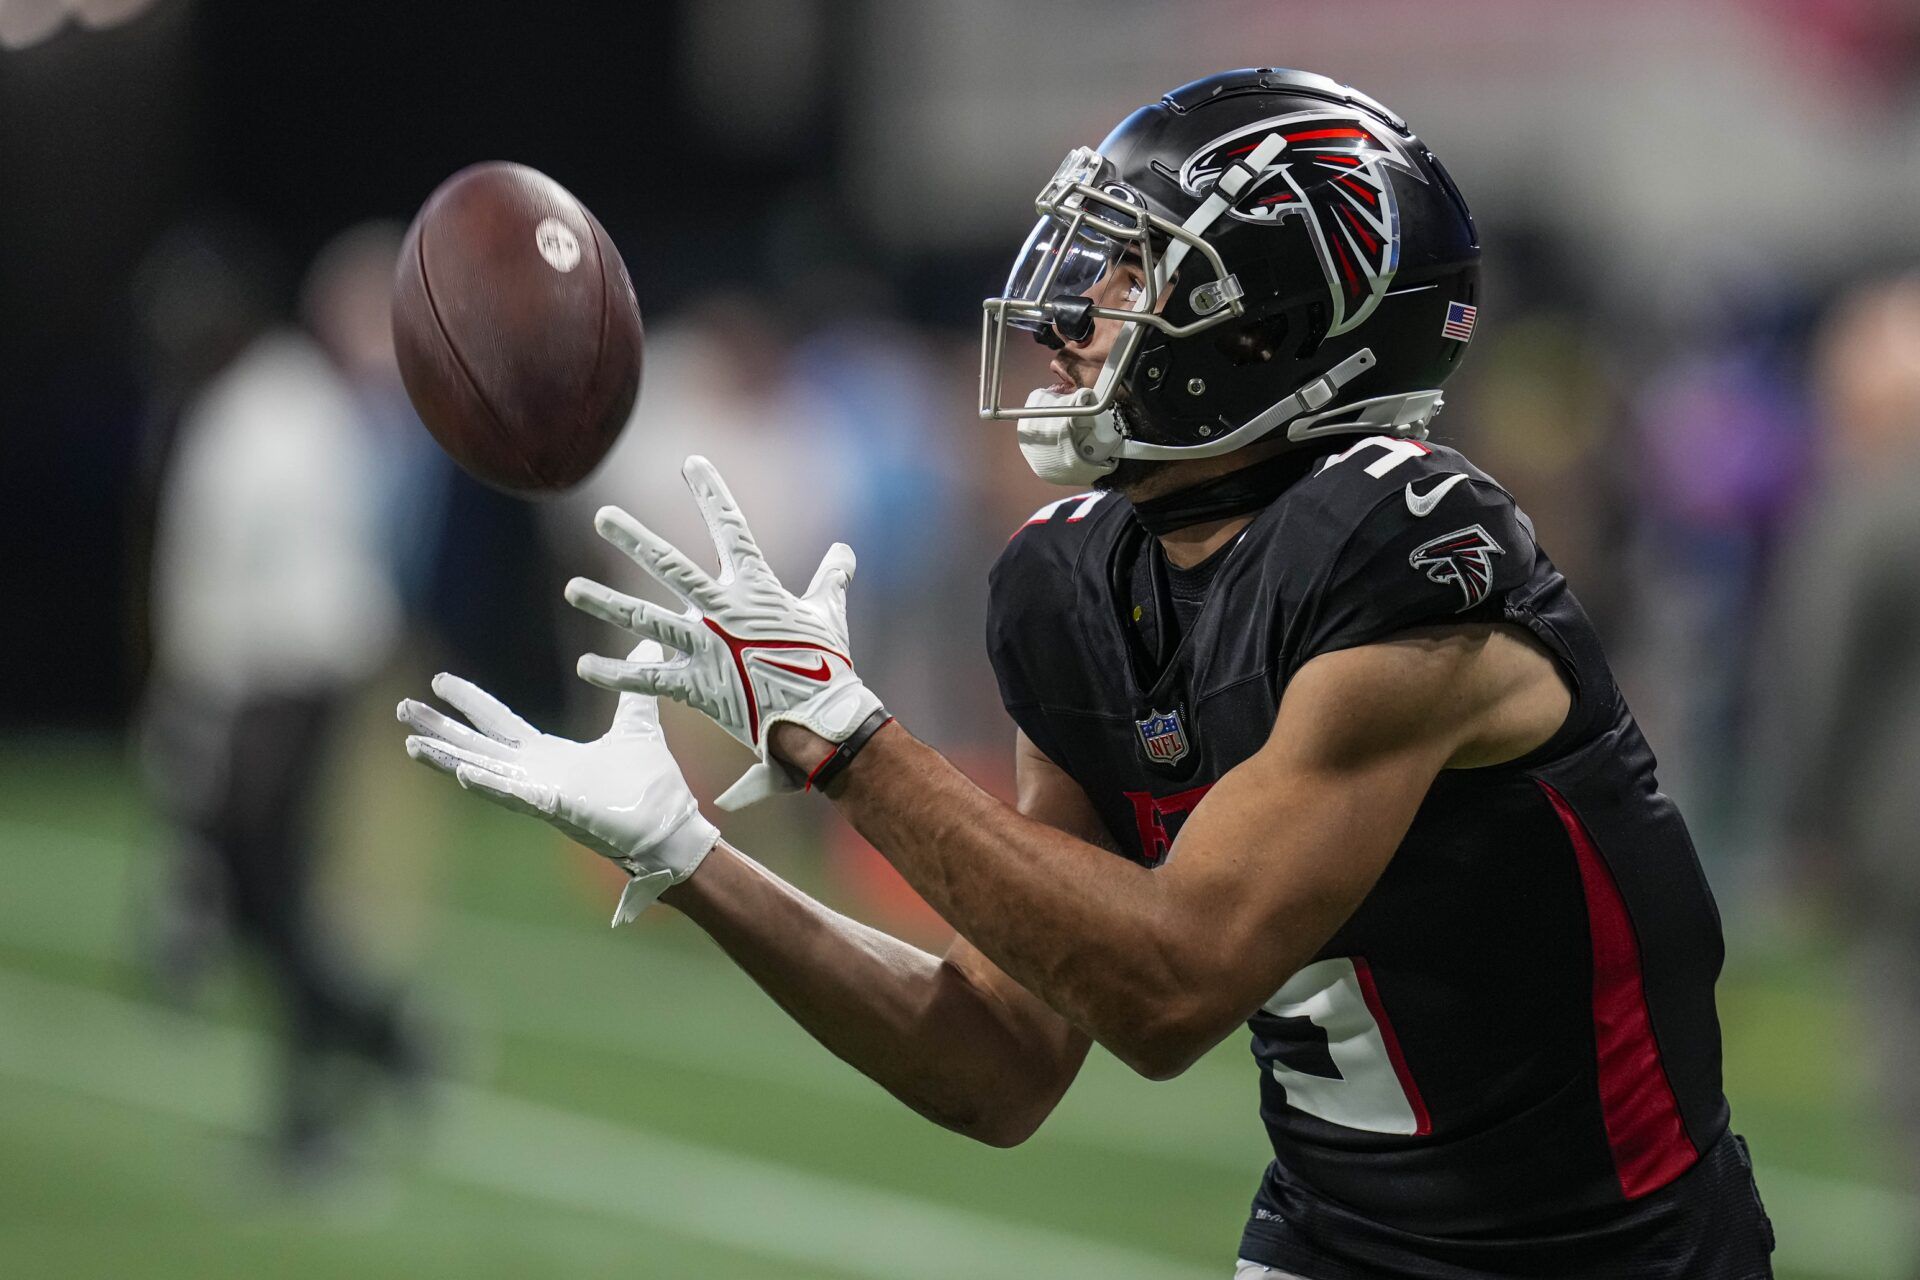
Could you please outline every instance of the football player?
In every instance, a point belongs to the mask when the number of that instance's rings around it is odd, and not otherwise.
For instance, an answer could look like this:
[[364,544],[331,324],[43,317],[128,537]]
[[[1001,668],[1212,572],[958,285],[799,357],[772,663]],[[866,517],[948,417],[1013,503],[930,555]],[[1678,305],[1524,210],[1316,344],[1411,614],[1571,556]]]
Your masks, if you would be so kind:
[[[1021,1142],[1057,1103],[1095,1040],[1146,1077],[1169,1078],[1246,1023],[1275,1157],[1259,1182],[1238,1253],[1250,1278],[1768,1276],[1771,1233],[1722,1092],[1714,986],[1724,953],[1717,913],[1687,832],[1579,605],[1508,493],[1458,452],[1425,439],[1478,315],[1477,234],[1459,191],[1426,145],[1380,103],[1317,75],[1258,68],[1179,87],[1066,160],[1036,201],[1040,217],[1001,295],[985,302],[981,412],[1016,422],[1020,448],[1039,475],[1083,490],[1041,509],[1013,538],[991,574],[990,655],[1017,733],[1018,808],[995,801],[891,718],[854,670],[844,614],[853,553],[836,544],[800,596],[774,578],[722,479],[698,457],[685,470],[719,551],[714,574],[614,507],[597,528],[685,602],[676,613],[581,578],[568,585],[573,604],[644,639],[627,660],[583,657],[580,675],[623,694],[614,728],[594,744],[546,737],[472,686],[442,675],[434,688],[471,723],[403,703],[410,752],[471,788],[555,823],[634,873],[617,919],[660,896],[693,919],[825,1046],[934,1121],[991,1144]],[[759,755],[721,808],[800,788],[823,791],[958,932],[950,952],[934,957],[834,914],[717,839],[658,736],[656,694],[696,706]],[[1053,385],[1010,407],[1000,390],[1004,345],[1024,333],[1054,349]]]

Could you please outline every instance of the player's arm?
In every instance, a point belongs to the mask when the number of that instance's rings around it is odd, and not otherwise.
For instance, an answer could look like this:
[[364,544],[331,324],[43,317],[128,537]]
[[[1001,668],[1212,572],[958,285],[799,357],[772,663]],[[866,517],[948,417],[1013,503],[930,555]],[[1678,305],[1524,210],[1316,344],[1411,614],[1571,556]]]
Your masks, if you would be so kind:
[[[508,808],[541,818],[633,874],[615,921],[626,919],[662,893],[704,928],[747,973],[820,1042],[929,1119],[983,1142],[1010,1146],[1030,1135],[1062,1097],[1085,1057],[1089,1040],[961,939],[938,957],[841,916],[726,845],[701,814],[661,736],[654,698],[623,693],[609,732],[588,743],[542,733],[489,695],[456,677],[441,675],[433,690],[465,716],[464,723],[416,700],[401,703],[398,717],[411,728],[408,754]],[[1094,838],[1098,821],[1080,788],[1033,752],[1019,760],[1020,812],[1031,820]]]
[[690,458],[684,471],[713,536],[721,570],[715,576],[625,512],[605,507],[595,524],[686,605],[678,614],[581,578],[568,584],[567,599],[585,611],[677,651],[665,662],[582,658],[580,675],[612,689],[673,696],[705,712],[761,758],[718,802],[735,808],[780,790],[819,785],[952,925],[1023,987],[1143,1073],[1161,1077],[1181,1070],[1310,960],[1378,878],[1440,769],[1512,759],[1547,739],[1564,717],[1570,698],[1551,659],[1508,627],[1445,628],[1359,647],[1331,645],[1291,677],[1267,745],[1220,781],[1186,821],[1165,868],[1155,872],[1116,860],[1085,840],[1035,821],[992,799],[887,717],[851,665],[845,605],[855,560],[844,544],[832,547],[803,595],[789,593],[772,572],[723,480],[705,459]]
[[[939,957],[834,912],[722,842],[692,876],[662,898],[692,919],[791,1016],[824,1046],[931,1121],[991,1145],[1012,1146],[1031,1134],[1059,1102],[1085,1059],[1089,1038],[1025,990],[961,936]],[[1020,815],[1027,821],[1080,838],[1097,838],[1097,819],[1079,786],[1024,743],[1017,759]]]
[[[831,793],[843,812],[940,912],[1013,977],[1141,1073],[1158,1078],[1177,1074],[1252,1013],[1318,951],[1361,901],[1387,864],[1439,770],[1515,758],[1550,736],[1568,710],[1568,695],[1550,659],[1503,628],[1482,627],[1430,631],[1315,658],[1290,682],[1266,746],[1217,783],[1186,821],[1164,868],[1148,871],[1015,812],[978,789],[942,757],[895,725],[876,735]],[[774,746],[804,767],[823,745],[810,735],[779,725]]]

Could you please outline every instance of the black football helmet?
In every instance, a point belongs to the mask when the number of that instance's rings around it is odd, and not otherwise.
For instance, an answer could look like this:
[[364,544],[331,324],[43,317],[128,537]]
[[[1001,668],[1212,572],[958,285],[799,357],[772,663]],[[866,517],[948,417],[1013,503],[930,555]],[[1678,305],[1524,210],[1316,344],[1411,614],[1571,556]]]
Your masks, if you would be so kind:
[[[1315,73],[1264,68],[1226,72],[1188,84],[1128,116],[1096,150],[1075,149],[1035,200],[1040,218],[1014,265],[1003,295],[984,301],[981,416],[1021,420],[1022,448],[1043,478],[1082,484],[1126,458],[1179,459],[1228,453],[1280,430],[1294,443],[1343,432],[1421,436],[1442,402],[1439,388],[1463,355],[1476,316],[1479,248],[1472,217],[1446,170],[1401,118],[1370,98]],[[1008,329],[1024,330],[1048,345],[1088,334],[1096,317],[1123,322],[1096,386],[1065,397],[1037,391],[1024,408],[1004,405],[1000,387]],[[1148,286],[1132,307],[1102,307],[1088,296],[1112,265],[1137,252]]]

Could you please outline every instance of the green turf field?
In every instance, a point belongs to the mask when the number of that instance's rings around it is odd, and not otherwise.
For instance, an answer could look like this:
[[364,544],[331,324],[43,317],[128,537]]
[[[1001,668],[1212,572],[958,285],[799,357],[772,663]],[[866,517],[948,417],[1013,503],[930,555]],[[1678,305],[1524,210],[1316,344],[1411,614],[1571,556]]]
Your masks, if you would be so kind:
[[[613,896],[531,825],[403,781],[395,805],[436,847],[412,870],[369,862],[352,875],[370,945],[421,973],[422,1001],[445,1030],[450,1074],[425,1125],[395,1114],[368,1135],[362,1176],[317,1194],[290,1195],[263,1176],[256,1149],[273,1054],[258,1000],[244,981],[225,980],[193,1011],[165,1009],[147,992],[135,946],[154,836],[117,743],[47,738],[0,745],[0,1276],[711,1277],[1224,1277],[1262,1158],[1251,1065],[1237,1036],[1175,1083],[1146,1084],[1097,1052],[1059,1113],[1021,1149],[985,1150],[920,1121],[813,1044],[689,928],[665,911],[617,934],[605,927]],[[1742,937],[1722,995],[1735,1121],[1751,1139],[1781,1240],[1782,1277],[1905,1278],[1917,1243],[1848,1048],[1854,1034],[1836,966],[1821,948]]]

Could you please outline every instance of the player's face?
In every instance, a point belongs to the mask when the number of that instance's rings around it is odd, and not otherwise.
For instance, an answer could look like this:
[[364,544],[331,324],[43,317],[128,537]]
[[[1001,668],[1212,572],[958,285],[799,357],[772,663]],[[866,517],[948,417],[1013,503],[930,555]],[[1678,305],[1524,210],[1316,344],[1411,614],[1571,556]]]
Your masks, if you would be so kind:
[[[1048,366],[1056,379],[1049,390],[1064,392],[1080,387],[1092,387],[1121,332],[1123,321],[1101,318],[1095,320],[1090,335],[1083,341],[1068,341],[1055,330],[1065,344]],[[1138,251],[1130,251],[1098,280],[1088,294],[1095,306],[1122,309],[1138,308],[1144,284],[1144,274]]]

